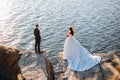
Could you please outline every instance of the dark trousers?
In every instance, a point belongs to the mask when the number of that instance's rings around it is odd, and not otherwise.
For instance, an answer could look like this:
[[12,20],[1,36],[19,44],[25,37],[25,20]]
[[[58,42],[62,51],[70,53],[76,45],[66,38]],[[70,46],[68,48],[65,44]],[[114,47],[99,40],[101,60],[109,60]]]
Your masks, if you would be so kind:
[[40,52],[40,44],[41,40],[39,39],[35,39],[35,50],[36,54],[38,52]]

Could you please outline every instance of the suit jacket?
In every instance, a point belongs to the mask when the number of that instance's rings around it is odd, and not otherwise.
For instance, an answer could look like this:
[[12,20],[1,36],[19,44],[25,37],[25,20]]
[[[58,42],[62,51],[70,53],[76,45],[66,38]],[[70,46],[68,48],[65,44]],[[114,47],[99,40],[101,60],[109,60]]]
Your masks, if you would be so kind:
[[40,31],[39,29],[34,29],[34,33],[35,39],[40,40],[41,40]]

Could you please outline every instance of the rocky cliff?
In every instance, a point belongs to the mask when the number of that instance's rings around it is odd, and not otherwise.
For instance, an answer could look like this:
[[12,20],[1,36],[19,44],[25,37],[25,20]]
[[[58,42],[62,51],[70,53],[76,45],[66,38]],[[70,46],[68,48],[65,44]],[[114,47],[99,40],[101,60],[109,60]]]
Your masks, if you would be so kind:
[[[20,51],[16,48],[12,47],[8,47],[1,45],[0,46],[0,80],[54,80],[54,72],[52,64],[48,58],[49,57],[47,57],[43,54],[35,54],[34,51],[29,50],[21,51]],[[24,77],[22,76],[23,74],[24,76]]]
[[67,61],[63,59],[63,52],[59,52],[58,54],[58,58],[59,70],[60,74],[58,80],[120,80],[120,50],[116,50],[118,51],[111,51],[107,53],[103,53],[95,54],[93,55],[98,55],[102,57],[102,59],[101,63],[100,63],[92,68],[88,70],[80,72],[81,71],[74,71],[69,68],[68,67]]
[[19,60],[19,65],[21,68],[22,74],[24,75],[27,80],[54,80],[54,72],[52,64],[48,58],[48,57],[45,56],[45,52],[42,54],[36,54],[34,51],[30,50],[26,50],[22,51],[23,55],[21,57],[20,62]]
[[18,66],[19,60],[22,54],[17,48],[2,46],[4,45],[0,45],[0,80],[25,80],[21,73],[20,67]]

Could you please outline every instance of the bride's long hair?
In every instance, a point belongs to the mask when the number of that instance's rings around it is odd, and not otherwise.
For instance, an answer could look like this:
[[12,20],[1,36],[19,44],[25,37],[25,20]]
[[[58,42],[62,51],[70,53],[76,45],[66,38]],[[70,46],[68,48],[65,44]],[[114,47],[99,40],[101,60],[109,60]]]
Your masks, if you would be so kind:
[[70,33],[73,37],[74,35],[74,29],[75,28],[71,27],[69,29],[70,31]]

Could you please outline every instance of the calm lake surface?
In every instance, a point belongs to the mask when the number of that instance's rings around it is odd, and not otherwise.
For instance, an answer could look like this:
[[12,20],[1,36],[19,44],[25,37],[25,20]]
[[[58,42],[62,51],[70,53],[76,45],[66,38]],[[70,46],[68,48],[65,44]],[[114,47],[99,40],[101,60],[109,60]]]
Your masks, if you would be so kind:
[[58,71],[57,66],[57,53],[63,50],[63,46],[66,38],[66,33],[69,26],[74,26],[75,30],[75,36],[79,42],[91,52],[97,52],[95,53],[103,52],[107,52],[111,50],[118,49],[120,49],[120,0],[0,0],[0,44],[8,45],[17,47],[21,50],[34,50],[34,38],[33,31],[36,23],[40,24],[41,38],[42,36],[41,48],[47,50],[46,54],[52,62],[54,64],[55,70],[56,75]]

